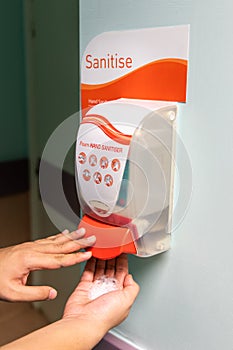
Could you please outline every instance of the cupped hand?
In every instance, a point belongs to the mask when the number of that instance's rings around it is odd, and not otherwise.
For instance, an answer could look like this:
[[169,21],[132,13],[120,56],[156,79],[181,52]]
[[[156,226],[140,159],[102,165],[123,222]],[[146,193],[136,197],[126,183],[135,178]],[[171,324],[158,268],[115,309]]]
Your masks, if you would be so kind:
[[57,269],[61,267],[70,266],[87,260],[92,256],[91,252],[79,252],[80,249],[95,244],[95,236],[87,238],[82,238],[85,233],[84,228],[70,233],[68,230],[63,231],[62,233],[32,242],[28,242],[5,248],[0,249],[0,299],[10,301],[34,301],[50,299],[54,299],[58,292],[53,288],[49,286],[32,286],[26,285],[29,275],[31,271],[46,269]]
[[[79,284],[68,300],[64,312],[63,319],[69,319],[76,318],[90,322],[90,324],[99,324],[104,325],[106,331],[119,324],[127,317],[131,307],[135,300],[139,291],[139,286],[128,273],[128,262],[126,254],[123,254],[119,257],[108,261],[98,260],[91,258],[87,263]],[[90,300],[90,290],[93,286],[94,282],[102,276],[114,277],[118,282],[120,288],[118,290],[112,291],[100,296],[94,300]]]

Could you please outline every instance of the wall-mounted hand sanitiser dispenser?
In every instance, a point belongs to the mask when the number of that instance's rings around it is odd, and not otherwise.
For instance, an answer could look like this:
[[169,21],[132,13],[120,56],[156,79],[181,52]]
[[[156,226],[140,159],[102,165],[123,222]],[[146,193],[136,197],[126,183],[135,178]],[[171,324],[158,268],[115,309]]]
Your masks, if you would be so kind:
[[87,237],[94,234],[96,238],[96,242],[92,249],[93,256],[103,259],[113,258],[123,252],[135,254],[141,257],[147,257],[167,250],[170,246],[170,235],[173,195],[175,123],[177,111],[177,104],[172,102],[158,101],[148,101],[129,99],[120,99],[99,104],[89,109],[83,118],[78,133],[76,147],[76,179],[79,198],[83,214],[79,227],[85,227]]
[[146,257],[165,251],[170,247],[170,240],[173,194],[175,127],[175,122],[177,111],[177,102],[186,102],[189,30],[189,25],[149,28],[134,30],[105,32],[98,35],[89,42],[83,54],[81,66],[81,94],[82,118],[77,138],[76,149],[76,179],[79,199],[83,216],[79,226],[86,228],[86,236],[96,235],[96,242],[92,249],[93,256],[104,259],[112,258],[124,252]]

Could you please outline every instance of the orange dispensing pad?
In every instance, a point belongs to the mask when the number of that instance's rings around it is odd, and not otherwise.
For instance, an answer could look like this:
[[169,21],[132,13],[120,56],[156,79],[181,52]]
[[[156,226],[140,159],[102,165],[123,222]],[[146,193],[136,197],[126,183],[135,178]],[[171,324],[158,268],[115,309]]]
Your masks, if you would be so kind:
[[97,258],[105,260],[117,257],[118,256],[123,253],[127,253],[136,254],[137,252],[131,229],[128,227],[121,227],[115,226],[100,222],[85,215],[82,219],[78,227],[79,228],[85,228],[86,232],[85,237],[88,237],[94,235],[96,236],[96,243],[91,247],[86,249],[92,251],[92,255]]

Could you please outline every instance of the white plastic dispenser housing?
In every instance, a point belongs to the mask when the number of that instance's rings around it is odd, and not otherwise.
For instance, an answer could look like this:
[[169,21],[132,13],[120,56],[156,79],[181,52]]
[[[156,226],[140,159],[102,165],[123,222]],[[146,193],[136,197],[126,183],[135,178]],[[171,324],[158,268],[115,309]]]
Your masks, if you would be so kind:
[[120,99],[95,105],[83,116],[77,136],[76,149],[76,180],[79,199],[83,215],[79,227],[85,227],[87,236],[96,235],[96,243],[91,249],[94,257],[104,259],[114,258],[124,252],[135,254],[141,257],[148,257],[168,250],[170,246],[170,236],[173,196],[174,155],[175,135],[175,122],[177,111],[177,104],[173,102],[126,99]]

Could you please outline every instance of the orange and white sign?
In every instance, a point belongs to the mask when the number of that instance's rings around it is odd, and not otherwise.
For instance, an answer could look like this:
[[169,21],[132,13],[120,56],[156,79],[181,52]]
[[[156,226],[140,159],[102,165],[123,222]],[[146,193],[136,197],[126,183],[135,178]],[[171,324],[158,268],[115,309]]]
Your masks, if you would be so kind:
[[189,25],[180,25],[178,26],[150,28],[144,29],[123,31],[105,32],[93,38],[87,46],[82,59],[81,74],[81,89],[82,109],[89,108],[100,103],[121,98],[126,98],[150,100],[160,100],[180,102],[186,102],[189,37]]

